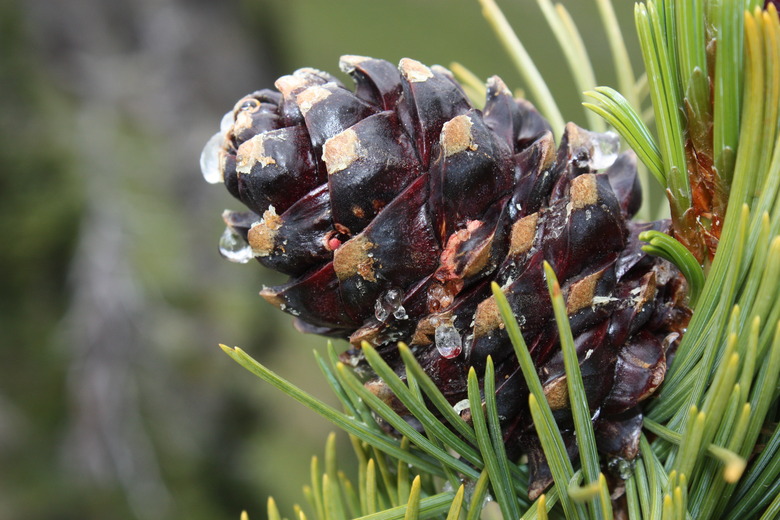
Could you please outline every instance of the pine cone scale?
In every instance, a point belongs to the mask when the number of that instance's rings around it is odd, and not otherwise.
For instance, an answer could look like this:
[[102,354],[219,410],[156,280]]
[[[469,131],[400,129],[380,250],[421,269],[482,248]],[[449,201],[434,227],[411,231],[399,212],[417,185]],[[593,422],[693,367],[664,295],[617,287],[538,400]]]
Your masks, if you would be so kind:
[[307,193],[321,184],[324,178],[318,171],[305,128],[297,127],[288,127],[259,134],[244,142],[237,149],[235,170],[237,178],[239,197],[250,209],[259,214],[264,212],[272,205],[277,212],[281,213]]
[[304,195],[279,217],[275,212],[266,211],[261,219],[254,215],[255,219],[247,233],[247,241],[259,261],[267,267],[292,276],[299,276],[306,272],[312,265],[327,261],[332,253],[327,247],[327,240],[333,231],[330,206],[331,195],[325,184]]
[[436,268],[440,247],[428,214],[426,203],[428,199],[427,174],[420,177],[380,212],[367,228],[334,251],[333,262],[341,283],[341,291],[344,301],[351,310],[365,319],[372,315],[375,302],[381,291],[396,286],[404,290],[423,277],[427,276]]
[[327,169],[329,190],[332,195],[333,218],[352,233],[358,233],[413,180],[420,175],[421,168],[412,144],[393,112],[385,111],[364,119],[325,142],[323,156]]
[[349,315],[341,297],[339,280],[331,261],[320,269],[302,278],[281,286],[265,288],[259,293],[266,301],[304,321],[319,327],[348,330],[358,325],[359,321]]

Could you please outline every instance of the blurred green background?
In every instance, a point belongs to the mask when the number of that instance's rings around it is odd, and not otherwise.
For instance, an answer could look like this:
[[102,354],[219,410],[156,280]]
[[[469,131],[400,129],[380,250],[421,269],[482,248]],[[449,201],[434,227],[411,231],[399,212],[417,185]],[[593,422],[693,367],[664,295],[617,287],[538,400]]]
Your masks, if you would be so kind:
[[[459,61],[481,77],[499,73],[512,88],[523,86],[473,0],[318,1],[312,0],[66,0],[3,0],[0,4],[0,374],[0,519],[236,519],[243,508],[254,518],[264,518],[266,496],[274,495],[287,516],[302,498],[300,487],[307,479],[310,455],[320,452],[330,425],[237,367],[216,344],[239,345],[275,371],[333,403],[310,354],[325,341],[294,332],[289,318],[256,297],[261,286],[282,280],[259,266],[232,264],[220,258],[217,249],[222,209],[240,207],[224,190],[203,183],[197,163],[201,147],[218,126],[221,115],[244,93],[273,84],[273,79],[303,65],[336,71],[340,54],[370,55],[396,62],[405,55],[429,64]],[[517,0],[501,4],[550,84],[566,117],[584,125],[579,100],[558,48],[533,0]],[[593,0],[564,1],[578,23],[594,59],[599,83],[614,85],[609,52]],[[633,2],[616,0],[616,8],[628,31]],[[349,455],[348,443],[341,442],[341,454]],[[636,41],[627,41],[636,57]]]

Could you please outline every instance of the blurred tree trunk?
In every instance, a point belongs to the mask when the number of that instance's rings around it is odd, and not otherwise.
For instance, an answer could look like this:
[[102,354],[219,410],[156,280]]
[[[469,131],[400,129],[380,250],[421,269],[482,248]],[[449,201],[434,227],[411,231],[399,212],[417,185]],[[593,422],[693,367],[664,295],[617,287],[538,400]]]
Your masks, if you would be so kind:
[[[238,433],[225,430],[225,414],[244,413],[245,406],[234,407],[229,391],[215,396],[203,379],[203,349],[216,346],[213,336],[238,323],[214,314],[213,305],[201,302],[223,285],[242,285],[206,275],[225,267],[212,246],[219,234],[218,212],[214,211],[214,194],[200,178],[197,161],[201,145],[217,128],[220,113],[246,92],[274,78],[263,35],[251,34],[241,24],[240,3],[174,0],[79,0],[53,3],[47,0],[26,0],[7,10],[18,12],[22,27],[2,52],[27,53],[6,65],[9,78],[22,73],[14,67],[30,69],[28,84],[19,83],[20,96],[27,89],[41,92],[21,114],[33,129],[28,135],[15,135],[26,156],[39,156],[28,164],[11,164],[10,171],[44,187],[60,179],[59,171],[77,172],[51,193],[33,190],[26,211],[33,213],[62,196],[82,204],[81,210],[51,215],[41,211],[36,220],[47,219],[42,236],[23,236],[17,240],[38,240],[42,244],[28,262],[56,254],[60,270],[46,291],[57,294],[65,313],[58,341],[46,335],[46,327],[32,327],[20,337],[68,364],[65,370],[53,366],[50,379],[36,388],[68,407],[40,425],[33,424],[41,410],[19,408],[0,415],[26,425],[8,430],[17,437],[28,428],[49,428],[39,439],[58,440],[59,461],[47,459],[51,472],[31,477],[52,480],[39,488],[60,490],[30,498],[10,491],[4,508],[17,517],[68,518],[170,518],[178,511],[194,519],[236,514],[237,504],[263,500],[254,493],[222,493],[220,478],[231,481],[231,469],[215,475],[212,469],[232,457],[230,440]],[[79,219],[77,236],[46,237],[45,230],[59,230],[57,218]],[[15,357],[14,364],[28,371],[28,383],[45,373],[40,365]],[[70,259],[54,246],[63,241],[77,253]],[[57,322],[59,315],[38,316],[39,324]],[[222,445],[223,452],[201,453],[210,445]],[[14,327],[36,316],[20,313]],[[11,439],[9,443],[28,450],[34,446]],[[18,197],[10,185],[1,198]],[[32,270],[45,270],[44,263],[27,266]],[[231,336],[246,339],[247,330]],[[23,287],[15,303],[25,299]],[[12,398],[20,387],[7,389]]]

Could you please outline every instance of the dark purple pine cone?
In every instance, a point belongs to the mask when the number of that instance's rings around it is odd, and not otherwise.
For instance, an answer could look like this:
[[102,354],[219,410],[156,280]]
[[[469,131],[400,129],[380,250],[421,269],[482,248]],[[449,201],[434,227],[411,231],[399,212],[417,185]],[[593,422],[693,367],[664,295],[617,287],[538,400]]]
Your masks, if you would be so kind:
[[[353,364],[361,362],[360,342],[367,341],[403,376],[396,342],[407,342],[423,367],[454,406],[465,399],[468,366],[483,372],[488,354],[496,364],[499,412],[509,453],[528,453],[532,471],[531,497],[538,495],[551,480],[527,411],[527,389],[489,288],[493,280],[501,286],[518,319],[548,397],[573,454],[576,450],[558,336],[542,267],[544,259],[554,268],[565,296],[598,439],[605,460],[631,460],[636,456],[642,417],[637,405],[661,384],[666,370],[666,348],[687,317],[681,275],[666,262],[642,253],[637,235],[647,229],[668,231],[668,222],[636,223],[629,220],[642,202],[634,153],[618,154],[617,135],[591,133],[569,123],[557,150],[548,124],[527,101],[514,99],[499,77],[489,79],[485,109],[474,109],[448,70],[403,58],[398,68],[383,60],[346,55],[340,65],[357,83],[353,93],[334,77],[315,69],[301,69],[276,81],[278,91],[262,90],[242,98],[223,120],[222,129],[207,145],[201,162],[210,182],[223,181],[230,192],[248,207],[249,212],[224,212],[223,254],[241,262],[252,258],[291,277],[285,285],[262,289],[263,298],[292,315],[301,330],[350,340],[353,348],[342,356]],[[379,380],[366,383],[380,395],[386,395]]]

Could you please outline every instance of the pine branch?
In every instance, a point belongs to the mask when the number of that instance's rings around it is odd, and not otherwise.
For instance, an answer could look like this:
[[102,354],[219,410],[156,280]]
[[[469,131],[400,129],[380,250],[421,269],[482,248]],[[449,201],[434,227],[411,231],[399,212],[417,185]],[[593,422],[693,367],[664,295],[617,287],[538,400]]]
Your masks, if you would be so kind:
[[[780,21],[773,6],[761,11],[754,2],[730,0],[714,3],[667,0],[637,5],[635,15],[655,117],[656,138],[638,115],[640,92],[632,73],[621,75],[621,89],[631,89],[627,97],[601,86],[584,94],[596,101],[584,105],[616,128],[668,193],[675,238],[653,231],[643,234],[645,251],[673,262],[687,279],[692,317],[680,342],[669,336],[666,354],[671,364],[659,395],[646,408],[645,428],[654,440],[642,435],[633,471],[624,474],[626,507],[631,518],[769,518],[780,510],[780,430],[777,405],[780,362],[780,205]],[[369,390],[353,369],[339,362],[334,347],[315,359],[345,411],[338,411],[273,373],[240,349],[223,348],[228,355],[250,371],[351,434],[359,469],[355,485],[338,466],[332,436],[326,446],[324,473],[314,457],[311,482],[305,492],[315,518],[333,520],[359,516],[366,519],[479,518],[488,492],[495,498],[504,518],[612,518],[615,512],[604,472],[610,464],[599,457],[586,393],[564,293],[550,265],[544,267],[565,368],[566,392],[580,455],[572,462],[519,323],[501,287],[492,282],[493,301],[511,343],[527,388],[528,407],[554,483],[532,503],[527,494],[528,466],[507,458],[496,396],[496,372],[489,355],[482,374],[472,368],[468,374],[468,400],[452,406],[406,345],[397,347],[403,371],[394,370],[371,344],[363,343],[364,358],[384,386]],[[481,3],[558,134],[563,128],[563,118],[521,43],[493,1]],[[539,2],[580,85],[593,81],[584,51],[567,47],[579,34],[563,10],[543,0]],[[481,91],[478,81],[463,68],[456,71],[475,96]],[[618,35],[610,34],[615,63],[625,63]],[[275,503],[269,499],[268,518],[281,518]],[[610,19],[610,5],[598,2],[603,18]],[[743,14],[746,4],[756,9]]]

